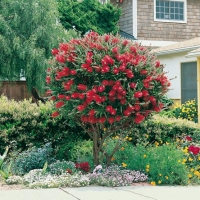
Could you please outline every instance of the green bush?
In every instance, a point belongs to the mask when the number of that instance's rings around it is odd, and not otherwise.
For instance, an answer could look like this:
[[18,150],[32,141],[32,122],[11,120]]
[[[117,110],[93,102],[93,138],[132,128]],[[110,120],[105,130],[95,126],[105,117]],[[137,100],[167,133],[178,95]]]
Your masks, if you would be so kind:
[[73,146],[75,142],[84,139],[82,138],[88,139],[88,136],[78,126],[74,127],[68,127],[66,119],[59,117],[54,120],[51,116],[53,106],[51,102],[47,102],[46,104],[40,104],[39,107],[31,102],[31,99],[17,102],[13,100],[8,100],[6,97],[2,96],[0,98],[0,154],[4,152],[5,147],[9,145],[14,141],[16,141],[17,149],[22,151],[28,149],[26,148],[34,146],[38,147],[42,146],[44,143],[51,142],[58,159],[68,159],[69,155],[69,151]]
[[166,184],[175,185],[173,184],[182,185],[187,185],[188,183],[188,174],[187,169],[185,163],[179,162],[184,156],[184,152],[177,150],[175,146],[167,145],[162,145],[164,146],[154,147],[150,147],[146,148],[142,146],[138,146],[133,150],[132,159],[130,157],[127,161],[127,165],[129,169],[142,171],[147,173],[150,182],[151,180],[152,184]]
[[12,168],[13,174],[19,175],[23,175],[34,169],[42,169],[45,163],[46,162],[50,163],[54,160],[52,156],[53,150],[50,143],[46,143],[42,148],[36,148],[34,147],[27,150],[19,154],[15,160],[14,160]]
[[200,134],[200,126],[197,124],[191,121],[184,119],[169,118],[166,116],[153,115],[152,118],[138,125],[130,131],[129,135],[132,139],[131,141],[134,145],[138,143],[143,144],[146,146],[147,144],[151,144],[157,142],[161,144],[168,142],[175,141],[176,137],[179,136],[179,137],[183,135],[189,135],[191,136],[195,134],[197,138]]

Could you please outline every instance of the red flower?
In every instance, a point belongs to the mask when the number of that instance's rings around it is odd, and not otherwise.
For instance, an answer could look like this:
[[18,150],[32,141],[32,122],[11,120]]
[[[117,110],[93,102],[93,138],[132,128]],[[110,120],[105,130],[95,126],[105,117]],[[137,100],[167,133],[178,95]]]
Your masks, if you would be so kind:
[[106,117],[104,116],[99,118],[99,123],[105,123],[106,121]]
[[65,95],[61,94],[59,94],[58,97],[58,99],[65,99]]
[[200,150],[200,148],[196,146],[191,145],[191,146],[188,147],[188,151],[189,151],[195,155],[199,154]]
[[142,75],[145,75],[149,72],[147,70],[143,69],[141,70],[140,71],[141,76]]
[[160,61],[158,59],[155,64],[155,65],[157,68],[160,67]]
[[89,116],[94,116],[95,114],[95,109],[93,109],[89,111]]
[[46,95],[51,95],[52,94],[52,90],[47,90],[46,93]]
[[77,71],[75,70],[71,70],[70,73],[72,75],[76,75],[77,73]]
[[109,119],[108,117],[108,122],[111,124],[113,124],[115,120],[115,118],[111,117]]
[[106,109],[106,111],[110,113],[113,109],[113,107],[111,106],[107,106]]
[[65,97],[66,100],[70,100],[72,98],[69,96],[65,96]]
[[121,116],[116,116],[115,119],[118,123],[121,119]]
[[102,83],[102,85],[107,86],[109,83],[109,81],[107,80],[103,80]]
[[119,50],[118,47],[114,47],[112,50],[113,53],[116,54],[117,54]]
[[137,84],[134,82],[132,82],[129,84],[132,89],[135,89]]
[[149,95],[149,92],[146,90],[142,90],[142,96],[145,97]]
[[64,102],[62,101],[58,101],[60,102],[57,102],[55,106],[56,108],[60,108],[60,107],[64,106]]
[[123,112],[124,116],[130,116],[131,114],[132,113],[128,110],[124,110]]
[[185,139],[189,141],[192,141],[192,138],[190,136],[186,136],[186,138]]
[[125,39],[122,43],[123,46],[127,46],[129,42],[126,40]]
[[134,118],[135,123],[139,124],[144,121],[145,117],[143,115],[139,114],[138,113],[135,119]]
[[53,48],[51,52],[53,56],[54,55],[55,55],[59,53],[59,50],[55,48]]
[[53,113],[52,114],[53,119],[54,118],[60,115],[58,111],[57,111]]
[[88,162],[84,162],[80,163],[75,163],[75,167],[78,169],[80,169],[86,172],[89,172],[90,170],[90,166]]
[[65,63],[66,60],[64,56],[62,55],[56,55],[56,60],[60,63]]
[[67,173],[72,174],[72,170],[68,168],[66,170]]
[[78,105],[77,108],[78,111],[83,111],[85,109],[84,105]]
[[78,90],[84,91],[87,90],[87,86],[83,84],[80,84],[77,86]]
[[144,94],[140,91],[136,92],[135,91],[134,97],[137,98],[141,98],[143,95]]
[[97,88],[98,92],[103,92],[105,90],[105,86],[103,85],[104,86],[100,86]]
[[46,83],[49,84],[50,84],[51,80],[51,78],[52,77],[48,76],[46,78]]

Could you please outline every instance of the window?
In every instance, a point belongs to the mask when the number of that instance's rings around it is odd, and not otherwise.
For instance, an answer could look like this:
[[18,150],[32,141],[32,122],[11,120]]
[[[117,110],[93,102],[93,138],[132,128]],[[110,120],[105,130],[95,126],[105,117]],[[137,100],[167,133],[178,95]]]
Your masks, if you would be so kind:
[[154,8],[155,6],[154,19],[156,21],[160,21],[173,22],[186,23],[186,4],[187,4],[186,0],[154,0]]

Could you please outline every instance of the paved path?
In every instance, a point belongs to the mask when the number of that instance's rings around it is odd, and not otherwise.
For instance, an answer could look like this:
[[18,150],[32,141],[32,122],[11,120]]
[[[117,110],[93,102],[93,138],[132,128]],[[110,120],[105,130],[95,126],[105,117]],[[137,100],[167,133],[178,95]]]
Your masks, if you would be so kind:
[[5,190],[0,191],[0,200],[200,200],[200,186],[174,186],[176,187],[168,186],[138,186],[118,187],[114,188],[104,187],[100,187],[88,186],[90,187],[70,188],[46,189],[33,189],[11,190]]

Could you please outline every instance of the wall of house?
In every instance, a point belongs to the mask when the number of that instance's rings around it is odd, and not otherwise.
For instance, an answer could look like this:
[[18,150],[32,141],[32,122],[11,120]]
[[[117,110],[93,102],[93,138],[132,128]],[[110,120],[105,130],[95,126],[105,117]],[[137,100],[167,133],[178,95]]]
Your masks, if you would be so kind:
[[196,58],[186,58],[185,55],[189,52],[184,52],[180,53],[176,53],[162,56],[158,56],[159,60],[160,58],[161,63],[165,65],[164,71],[167,72],[167,75],[169,79],[173,79],[169,82],[171,82],[171,86],[169,91],[167,94],[167,96],[177,102],[180,102],[181,96],[181,63],[187,62],[191,62],[196,61]]
[[154,0],[138,0],[137,3],[138,27],[138,33],[137,38],[141,40],[154,40],[175,41],[181,41],[189,39],[196,37],[200,37],[200,25],[199,27],[200,19],[200,1],[198,0],[187,0],[187,23],[162,22],[160,22],[154,21]]
[[114,0],[109,1],[113,4],[118,6],[118,7],[122,9],[122,15],[121,15],[119,23],[120,29],[121,30],[130,34],[133,35],[133,13],[132,4],[132,0],[123,0],[123,3],[118,2],[115,0]]

